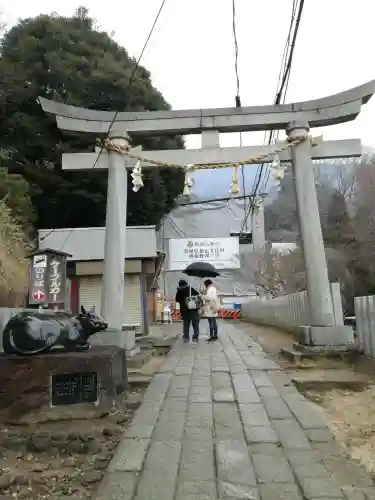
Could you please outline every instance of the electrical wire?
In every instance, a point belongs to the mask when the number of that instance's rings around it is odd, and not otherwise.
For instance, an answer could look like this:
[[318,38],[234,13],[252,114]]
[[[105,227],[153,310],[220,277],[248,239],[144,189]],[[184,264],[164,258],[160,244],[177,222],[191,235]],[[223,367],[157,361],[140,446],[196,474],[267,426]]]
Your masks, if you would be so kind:
[[[280,102],[283,90],[289,81],[291,62],[290,56],[293,56],[293,53],[287,57],[288,50],[293,26],[293,23],[297,6],[296,0],[293,0],[291,21],[287,39],[284,50],[278,84],[274,104],[280,104]],[[251,204],[250,204],[243,221],[241,228],[241,233],[243,232],[246,226],[248,218],[253,214],[256,202],[256,194],[262,180],[262,176],[264,167],[263,163],[259,169],[259,165],[256,173],[252,190],[253,195]],[[267,173],[260,191],[263,192],[266,190],[271,171],[268,167]],[[271,131],[269,136],[268,145],[271,144],[273,137],[273,131]],[[296,27],[298,30],[299,21],[298,24],[296,22]],[[301,6],[299,12],[302,13]],[[286,79],[285,74],[289,74]],[[284,101],[285,97],[286,92],[284,92]],[[303,0],[302,2],[302,9],[303,7]]]
[[[235,57],[234,64],[236,83],[236,90],[235,103],[237,108],[241,108],[242,106],[240,95],[240,89],[239,66],[238,62],[239,56],[239,48],[237,34],[236,9],[236,0],[232,0],[232,28],[234,47],[234,51]],[[242,186],[243,192],[244,214],[246,213],[247,207],[246,185],[245,178],[245,165],[240,165],[241,172]],[[240,144],[241,148],[243,144],[242,137],[242,131],[239,134]]]
[[[161,4],[158,11],[151,28],[136,63],[127,85],[124,90],[124,96],[131,85],[138,70],[140,62],[146,49],[157,23],[165,4],[166,0],[162,0]],[[116,111],[108,129],[107,138],[115,122],[117,117],[120,112]],[[103,144],[92,168],[95,168],[99,160],[104,148]]]
[[52,229],[44,236],[40,238],[40,241],[43,241],[51,235],[56,229],[57,228],[54,228]]
[[[296,40],[303,9],[304,0],[302,0],[299,6],[292,43],[291,39],[294,20],[295,19],[298,5],[298,1],[294,0],[293,3],[291,21],[288,35],[285,46],[282,64],[279,75],[278,87],[280,87],[280,90],[276,92],[275,100],[275,104],[283,104],[285,103],[287,91],[289,84],[292,63]],[[268,145],[270,145],[274,139],[277,140],[279,136],[280,131],[271,130],[269,138]],[[262,189],[263,193],[267,188],[267,187],[271,173],[271,169],[269,167],[263,183]],[[287,53],[289,48],[289,54]]]
[[[183,201],[179,203],[177,204],[182,207],[186,206],[202,204],[206,204],[220,202],[230,201],[234,198],[232,197],[227,197],[223,198],[215,198],[206,200],[202,199],[203,200],[189,201]],[[236,197],[236,200],[240,200],[245,198],[249,198],[249,194],[245,196],[240,196]],[[266,194],[262,196],[269,196]]]
[[[291,19],[287,37],[281,62],[278,80],[276,93],[275,95],[274,104],[284,104],[285,102],[290,75],[290,70],[286,79],[285,88],[282,100],[278,96],[280,95],[278,90],[280,86],[285,72],[287,67],[287,61],[289,56],[290,46],[290,42],[292,34],[293,25],[295,18],[297,10],[298,4],[298,0],[293,0]],[[265,132],[264,137],[264,142],[270,145],[274,139],[277,140],[279,136],[279,130],[271,130],[267,141],[267,131]],[[264,193],[266,191],[271,174],[271,170],[268,166],[267,171],[262,184],[259,191]]]
[[301,19],[304,5],[304,0],[300,0],[300,2],[297,15],[295,28],[290,48],[288,59],[281,83],[279,92],[278,92],[276,100],[276,104],[280,104],[283,91],[287,88],[287,82],[289,81],[290,75],[293,59],[294,52]]
[[236,98],[235,96],[236,107],[241,107],[240,92],[239,70],[238,69],[238,60],[239,52],[237,35],[236,26],[236,6],[235,1],[237,0],[232,0],[232,29],[234,42],[235,60],[235,64],[234,62],[235,67],[236,85]]
[[[132,72],[128,82],[124,90],[124,98],[129,89],[136,75],[139,68],[140,62],[143,56],[161,14],[167,0],[162,0],[157,13],[147,37]],[[116,111],[110,124],[107,133],[108,137],[110,133],[120,111]],[[102,145],[93,165],[91,169],[95,169],[102,154],[104,146]],[[42,238],[39,240],[42,241],[44,240],[49,236],[55,231],[55,228]],[[62,247],[65,247],[66,242],[70,237],[72,230],[71,228],[64,242]]]
[[[280,104],[282,97],[285,101],[287,87],[289,82],[295,47],[303,10],[304,4],[304,0],[300,0],[298,7],[298,11],[294,28],[294,32],[292,37],[293,25],[297,7],[297,1],[293,0],[291,21],[286,42],[286,47],[290,47],[289,53],[286,57],[288,51],[284,49],[282,64],[284,68],[281,79],[279,73],[279,81],[274,104],[276,105]],[[260,167],[259,172],[256,176],[252,191],[253,194],[252,199],[241,227],[241,233],[242,233],[246,225],[248,219],[255,209],[256,199],[256,195],[261,182],[264,168],[264,162]],[[271,131],[268,145],[270,145],[274,134]],[[270,171],[268,171],[267,183],[270,176]]]
[[[285,85],[285,89],[282,102],[279,96],[281,96],[279,89],[280,89],[284,74],[285,74],[290,51],[290,43],[292,35],[293,27],[294,22],[298,5],[298,0],[293,0],[292,11],[290,23],[281,63],[280,68],[274,101],[274,104],[280,104],[285,102],[287,88],[289,81],[290,72],[287,80]],[[269,134],[268,144],[271,144],[274,134],[276,133],[278,137],[279,131],[271,130]],[[267,140],[267,130],[264,137],[265,144]]]

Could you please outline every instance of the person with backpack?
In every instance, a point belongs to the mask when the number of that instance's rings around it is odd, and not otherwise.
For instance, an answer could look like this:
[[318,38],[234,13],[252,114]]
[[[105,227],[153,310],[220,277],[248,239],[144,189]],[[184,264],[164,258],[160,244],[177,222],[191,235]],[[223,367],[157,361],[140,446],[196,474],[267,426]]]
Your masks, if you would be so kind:
[[180,312],[183,323],[183,342],[189,342],[190,338],[190,325],[192,325],[193,331],[192,342],[198,342],[199,338],[199,323],[200,319],[199,310],[203,304],[202,300],[198,292],[184,280],[180,280],[178,284],[175,300],[180,306]]
[[213,284],[212,280],[208,279],[204,282],[205,289],[205,293],[202,297],[204,301],[203,314],[208,319],[210,335],[207,341],[210,342],[218,340],[218,328],[217,321],[218,313],[220,309],[221,305],[217,293],[217,289]]

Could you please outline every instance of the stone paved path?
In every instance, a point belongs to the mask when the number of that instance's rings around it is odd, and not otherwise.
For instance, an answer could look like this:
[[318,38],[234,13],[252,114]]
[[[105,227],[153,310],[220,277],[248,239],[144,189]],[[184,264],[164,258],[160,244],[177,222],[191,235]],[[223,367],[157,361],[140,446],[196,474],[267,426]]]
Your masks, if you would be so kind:
[[262,348],[238,327],[222,323],[220,342],[208,345],[202,338],[198,346],[185,345],[178,340],[159,373],[154,378],[148,389],[144,400],[114,458],[102,484],[98,499],[114,500],[334,500],[339,499],[362,500],[375,500],[375,491],[371,478],[359,467],[344,459],[329,430],[311,405],[291,384],[278,365],[263,352]]

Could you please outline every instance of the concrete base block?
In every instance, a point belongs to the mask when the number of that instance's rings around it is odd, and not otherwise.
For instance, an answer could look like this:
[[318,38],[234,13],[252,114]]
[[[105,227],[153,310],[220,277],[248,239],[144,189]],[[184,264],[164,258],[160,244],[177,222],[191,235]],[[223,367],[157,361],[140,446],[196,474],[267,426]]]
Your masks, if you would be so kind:
[[[75,352],[60,352],[40,354],[36,356],[0,355],[1,370],[0,375],[1,390],[0,395],[0,401],[2,416],[8,423],[23,424],[30,424],[30,417],[36,425],[42,426],[47,421],[98,418],[99,415],[109,411],[117,401],[117,395],[122,393],[128,386],[126,362],[123,349],[113,346],[97,346],[85,351]],[[97,374],[96,382],[92,386],[89,393],[81,391],[70,393],[67,385],[64,391],[56,391],[51,388],[51,377],[61,375],[65,377],[68,373],[74,380],[80,374],[90,375],[93,371]],[[13,379],[16,372],[17,382]]]
[[354,333],[352,327],[348,326],[301,326],[299,328],[298,343],[302,345],[320,347],[318,346],[328,347],[353,346],[355,341],[354,338]]
[[132,356],[127,357],[127,365],[128,369],[134,370],[138,370],[140,369],[146,364],[150,361],[153,356],[153,352],[151,351],[141,351],[137,353],[133,351]]
[[125,353],[127,358],[131,358],[140,353],[140,349],[139,346],[134,346],[133,348],[129,349],[125,349]]
[[340,360],[346,363],[353,363],[357,356],[358,353],[355,345],[353,346],[315,346],[303,345],[296,342],[292,348],[282,348],[280,351],[284,358],[296,365],[304,367],[306,361],[311,361],[311,362],[319,360],[319,366],[322,368],[332,368],[331,359]]
[[[124,337],[125,346],[125,350],[130,352],[134,349],[136,348],[136,343],[135,336],[136,338],[135,329],[129,329],[124,331],[122,331],[123,339]],[[138,350],[139,352],[139,347]]]
[[130,352],[136,348],[135,335],[135,330],[129,330],[125,331],[114,329],[108,329],[104,331],[97,333],[90,338],[89,341],[91,345],[110,345],[119,347],[126,350]]

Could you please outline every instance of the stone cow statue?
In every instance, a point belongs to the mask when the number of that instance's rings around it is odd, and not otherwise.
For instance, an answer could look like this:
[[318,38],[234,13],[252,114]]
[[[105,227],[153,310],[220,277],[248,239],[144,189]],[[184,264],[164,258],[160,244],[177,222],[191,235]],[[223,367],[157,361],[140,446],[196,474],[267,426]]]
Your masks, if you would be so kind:
[[22,356],[28,356],[56,351],[69,351],[74,352],[87,350],[89,347],[88,341],[89,337],[98,332],[106,329],[108,325],[101,317],[96,314],[94,306],[89,312],[81,306],[81,314],[74,316],[66,312],[28,311],[24,311],[19,313],[12,317],[6,325],[3,331],[3,348],[5,353],[10,354],[16,354]]

